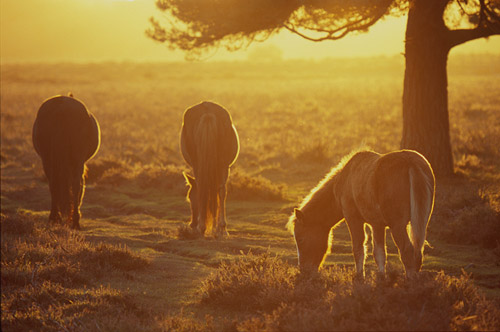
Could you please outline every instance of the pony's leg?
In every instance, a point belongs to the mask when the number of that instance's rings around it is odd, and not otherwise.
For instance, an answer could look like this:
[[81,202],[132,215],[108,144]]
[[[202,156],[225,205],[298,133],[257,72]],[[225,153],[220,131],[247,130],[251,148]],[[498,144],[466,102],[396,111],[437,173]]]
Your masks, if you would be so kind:
[[358,277],[364,278],[364,265],[365,261],[366,241],[366,235],[364,229],[364,224],[360,219],[354,218],[347,219],[347,216],[346,220],[351,236],[352,248],[355,261],[356,271]]
[[202,202],[198,201],[199,205],[198,204],[199,212],[197,218],[196,217],[197,223],[197,228],[196,228],[202,237],[205,234],[207,218],[208,207],[207,206],[207,202]]
[[191,220],[190,224],[189,224],[192,230],[197,232],[201,232],[199,225],[203,224],[204,226],[204,221],[201,220],[201,215],[199,212],[199,201],[196,197],[196,199],[190,199],[191,213]]
[[190,224],[189,224],[192,229],[197,229],[198,223],[198,213],[196,213],[196,208],[195,203],[191,202],[191,220]]
[[219,209],[218,214],[217,231],[217,235],[220,236],[226,236],[228,235],[226,227],[226,216],[225,205],[227,189],[226,187],[226,183],[224,183],[224,184],[220,186],[218,196],[219,194]]
[[385,226],[382,225],[372,226],[373,251],[373,255],[378,268],[378,272],[381,274],[385,274],[386,256],[386,237]]
[[51,193],[51,209],[49,217],[49,222],[60,223],[62,223],[62,218],[60,213],[59,204],[59,197],[57,193],[57,191],[54,187],[56,186],[50,184],[49,180],[49,185]]
[[59,208],[59,197],[57,187],[55,181],[51,175],[52,174],[51,165],[47,161],[43,161],[43,168],[48,180],[51,197],[51,210],[49,216],[49,222],[61,223],[62,221]]
[[73,200],[73,204],[72,227],[78,230],[80,229],[80,225],[79,221],[81,217],[80,209],[85,188],[84,171],[84,167],[78,168],[76,174],[77,174],[74,178],[72,184]]
[[198,218],[199,214],[198,211],[199,199],[197,190],[196,179],[184,172],[183,173],[184,177],[185,177],[189,187],[187,198],[190,204],[191,213],[190,226],[192,230],[198,230]]
[[405,268],[406,276],[410,279],[416,272],[414,258],[414,249],[408,235],[405,223],[400,223],[396,226],[391,228],[391,232],[393,239],[397,246],[399,250],[400,258]]

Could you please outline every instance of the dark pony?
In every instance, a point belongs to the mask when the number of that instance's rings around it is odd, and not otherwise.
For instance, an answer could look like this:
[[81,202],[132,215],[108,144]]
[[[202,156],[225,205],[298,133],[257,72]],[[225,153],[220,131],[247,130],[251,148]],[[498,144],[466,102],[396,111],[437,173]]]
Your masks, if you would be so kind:
[[201,235],[212,233],[216,236],[222,236],[227,234],[226,227],[225,205],[226,195],[226,184],[229,173],[229,168],[235,161],[239,152],[239,143],[238,136],[230,115],[222,106],[211,102],[203,102],[187,109],[184,113],[180,139],[180,147],[185,161],[193,168],[194,178],[184,173],[190,187],[188,194],[188,200],[190,201],[192,214],[190,226]]
[[49,221],[62,222],[63,215],[75,230],[80,228],[79,220],[81,216],[80,207],[84,193],[85,183],[85,162],[95,155],[100,145],[100,131],[98,123],[94,116],[90,113],[82,102],[70,96],[55,96],[44,101],[39,110],[33,128],[32,136],[34,148],[42,160],[44,171],[48,179],[51,196],[51,209]]
[[[435,179],[430,164],[422,155],[414,151],[403,150],[381,155],[370,151],[359,152],[342,162],[327,175],[294,212],[287,226],[294,234],[297,247],[300,269],[309,268],[318,269],[322,264],[329,245],[329,234],[332,228],[345,218],[350,232],[353,252],[358,276],[364,276],[365,251],[366,239],[364,224],[368,223],[372,229],[373,243],[373,254],[380,273],[385,273],[386,255],[385,239],[386,227],[390,228],[392,236],[399,250],[400,258],[409,277],[420,270],[422,263],[423,248],[426,236],[426,228],[433,210],[435,191]],[[407,229],[409,221],[411,225],[410,238]]]

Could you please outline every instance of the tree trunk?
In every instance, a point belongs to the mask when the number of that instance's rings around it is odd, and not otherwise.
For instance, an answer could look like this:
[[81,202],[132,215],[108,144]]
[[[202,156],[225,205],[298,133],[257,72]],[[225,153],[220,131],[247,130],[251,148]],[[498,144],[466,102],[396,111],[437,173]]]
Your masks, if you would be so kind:
[[410,6],[406,34],[405,54],[406,58],[403,99],[403,135],[401,143],[402,148],[416,150],[423,154],[431,164],[437,177],[441,177],[453,174],[453,160],[450,141],[449,128],[447,81],[447,59],[450,48],[449,41],[449,31],[446,27],[443,20],[443,13],[447,0],[415,0],[410,2]]

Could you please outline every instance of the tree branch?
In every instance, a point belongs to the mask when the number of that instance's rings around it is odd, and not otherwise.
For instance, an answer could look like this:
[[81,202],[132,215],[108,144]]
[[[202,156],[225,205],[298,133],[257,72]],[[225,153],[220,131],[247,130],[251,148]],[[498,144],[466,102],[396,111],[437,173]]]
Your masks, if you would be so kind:
[[490,24],[487,26],[480,26],[474,29],[466,29],[450,30],[449,40],[449,47],[450,49],[456,46],[472,40],[488,37],[494,35],[500,35],[500,23],[495,24]]
[[283,27],[289,31],[296,34],[301,37],[309,41],[318,42],[326,40],[337,40],[345,37],[348,33],[356,31],[362,31],[366,30],[377,22],[380,18],[386,14],[386,9],[379,11],[375,16],[371,18],[365,23],[362,22],[367,20],[363,18],[345,24],[337,28],[331,29],[324,29],[313,27],[305,27],[305,29],[315,32],[319,32],[326,33],[326,35],[322,37],[317,37],[317,38],[308,36],[298,31],[296,27],[292,24],[283,23]]
[[352,32],[364,32],[384,16],[398,16],[407,9],[407,0],[351,0],[347,1],[331,0],[225,0],[210,1],[188,0],[155,0],[157,8],[167,15],[166,26],[162,26],[156,19],[150,19],[151,26],[146,32],[147,36],[174,49],[203,52],[212,47],[223,46],[232,50],[240,48],[243,42],[265,39],[283,28],[305,39],[315,42],[340,39]]
[[288,25],[284,24],[284,28],[285,28],[291,32],[296,34],[301,37],[307,40],[315,42],[320,42],[326,40],[336,40],[341,38],[345,36],[349,31],[348,29],[344,30],[341,34],[334,36],[332,32],[329,32],[326,36],[317,38],[311,37],[308,36],[300,32],[294,28]]

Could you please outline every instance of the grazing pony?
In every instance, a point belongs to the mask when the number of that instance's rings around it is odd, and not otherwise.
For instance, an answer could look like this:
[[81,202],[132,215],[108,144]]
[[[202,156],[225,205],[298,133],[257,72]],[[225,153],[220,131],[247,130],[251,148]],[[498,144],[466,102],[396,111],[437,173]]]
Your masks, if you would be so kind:
[[225,210],[226,190],[226,184],[229,173],[229,168],[235,161],[239,152],[239,141],[237,132],[232,123],[230,114],[220,105],[206,101],[189,108],[184,112],[183,121],[180,138],[180,148],[185,161],[193,168],[194,178],[185,173],[183,173],[190,187],[188,194],[192,213],[190,227],[201,235],[213,233],[216,237],[227,235]]
[[[360,277],[364,277],[366,235],[364,229],[365,222],[371,226],[373,239],[373,254],[380,273],[385,273],[386,255],[385,239],[386,227],[390,228],[392,236],[399,250],[400,258],[405,268],[407,277],[411,277],[420,270],[427,225],[433,209],[435,192],[435,179],[430,164],[422,155],[414,151],[403,150],[384,154],[380,154],[370,151],[363,151],[347,157],[325,177],[294,212],[287,225],[294,235],[297,247],[299,264],[300,268],[318,269],[322,264],[329,245],[329,234],[332,228],[344,219],[349,227],[357,274]],[[407,226],[410,221],[411,227],[410,238],[408,235]]]
[[79,221],[81,216],[80,209],[85,187],[85,173],[86,169],[85,162],[94,156],[99,148],[100,142],[100,130],[97,120],[87,109],[83,103],[71,95],[67,96],[55,96],[44,101],[39,110],[33,128],[32,137],[34,148],[42,160],[44,171],[48,179],[51,196],[51,209],[49,221],[62,222],[61,215],[67,218],[67,222],[71,224],[73,228],[80,229]]

